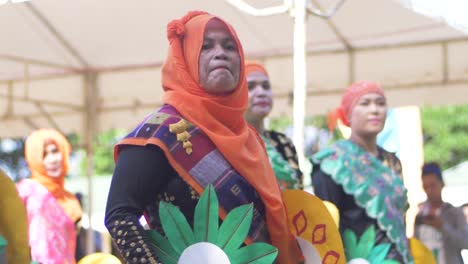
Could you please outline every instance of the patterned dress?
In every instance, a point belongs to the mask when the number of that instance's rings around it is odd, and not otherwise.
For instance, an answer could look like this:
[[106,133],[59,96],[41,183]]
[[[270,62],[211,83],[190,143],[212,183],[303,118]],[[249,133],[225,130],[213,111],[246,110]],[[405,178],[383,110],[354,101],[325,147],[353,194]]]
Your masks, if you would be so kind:
[[311,160],[313,164],[312,180],[315,194],[320,198],[331,202],[337,207],[340,213],[340,228],[348,261],[354,258],[365,258],[372,264],[377,263],[414,263],[409,251],[408,241],[406,237],[404,216],[408,207],[406,190],[401,176],[401,164],[395,155],[380,148],[378,157],[373,156],[350,141],[342,140],[314,155]]
[[75,263],[75,251],[76,237],[75,224],[68,216],[52,194],[42,185],[35,180],[26,179],[19,182],[17,186],[18,192],[25,205],[29,224],[29,240],[32,260],[40,263],[57,264],[66,264]]
[[164,234],[161,224],[159,213],[159,201],[169,202],[178,207],[190,224],[192,224],[196,204],[199,198],[198,193],[174,170],[160,146],[149,144],[138,146],[125,143],[127,139],[132,139],[136,138],[145,140],[156,138],[164,142],[174,157],[188,157],[179,159],[178,164],[188,167],[192,177],[201,184],[212,183],[218,195],[220,207],[228,211],[242,204],[253,203],[254,209],[252,225],[249,231],[249,237],[254,241],[269,241],[268,233],[265,222],[265,207],[255,190],[224,159],[211,142],[207,142],[201,130],[193,126],[186,130],[197,151],[189,155],[177,155],[187,151],[177,141],[175,135],[169,131],[168,125],[178,121],[182,118],[173,113],[174,109],[167,105],[149,116],[123,140],[118,149],[118,158],[112,181],[107,204],[105,223],[123,258],[129,263],[158,263],[154,248],[147,233],[138,220],[144,215],[150,228]]
[[269,158],[281,189],[283,190],[288,189],[303,189],[303,175],[299,168],[297,153],[294,145],[290,139],[284,134],[273,131],[265,131],[262,138],[263,138],[266,146]]

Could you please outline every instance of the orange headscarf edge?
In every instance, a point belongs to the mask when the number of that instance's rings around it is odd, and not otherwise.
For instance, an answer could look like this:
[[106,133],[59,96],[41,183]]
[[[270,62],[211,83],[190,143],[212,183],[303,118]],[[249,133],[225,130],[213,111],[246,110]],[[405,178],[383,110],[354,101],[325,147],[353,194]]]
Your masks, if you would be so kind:
[[343,94],[340,106],[334,111],[330,111],[327,115],[327,121],[329,130],[332,131],[334,130],[337,124],[337,120],[340,119],[343,123],[345,125],[349,127],[350,123],[348,119],[353,107],[359,98],[364,95],[370,93],[376,93],[385,96],[384,90],[382,89],[381,85],[376,82],[370,81],[360,81],[355,83],[354,83],[347,87]]
[[265,68],[260,62],[252,60],[246,60],[245,63],[245,75],[247,76],[252,73],[255,72],[260,72],[264,74],[268,77],[269,77],[268,73]]

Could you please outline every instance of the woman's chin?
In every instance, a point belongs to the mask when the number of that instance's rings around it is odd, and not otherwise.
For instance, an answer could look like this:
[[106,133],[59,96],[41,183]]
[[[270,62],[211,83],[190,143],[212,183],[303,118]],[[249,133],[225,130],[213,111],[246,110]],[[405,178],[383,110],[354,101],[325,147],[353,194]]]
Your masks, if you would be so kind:
[[61,171],[48,171],[47,174],[49,177],[54,178],[59,178],[61,175]]

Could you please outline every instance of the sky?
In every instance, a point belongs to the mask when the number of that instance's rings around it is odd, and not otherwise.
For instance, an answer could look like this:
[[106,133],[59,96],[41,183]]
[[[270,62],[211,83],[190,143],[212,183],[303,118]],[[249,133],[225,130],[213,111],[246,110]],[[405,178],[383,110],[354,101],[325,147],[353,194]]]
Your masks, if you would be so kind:
[[410,8],[416,12],[431,17],[445,21],[446,23],[455,28],[468,34],[468,17],[466,13],[468,9],[468,0],[400,0],[404,5]]

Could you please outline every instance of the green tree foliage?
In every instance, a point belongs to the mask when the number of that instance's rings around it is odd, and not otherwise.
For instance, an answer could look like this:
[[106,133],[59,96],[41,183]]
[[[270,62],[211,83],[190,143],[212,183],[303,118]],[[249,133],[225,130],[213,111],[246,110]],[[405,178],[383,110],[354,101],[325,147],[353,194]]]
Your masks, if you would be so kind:
[[424,153],[425,161],[435,161],[439,163],[444,170],[468,159],[468,105],[462,106],[424,107],[421,110],[422,124],[424,139]]
[[[108,175],[113,173],[115,166],[113,156],[114,158],[114,146],[118,141],[121,138],[126,135],[126,131],[114,129],[106,132],[103,132],[98,135],[93,145],[94,147],[94,175]],[[84,153],[83,158],[81,162],[81,175],[86,175],[86,153],[82,152]]]
[[18,138],[16,139],[6,139],[0,140],[0,167],[8,176],[12,177],[13,180],[17,181],[28,176],[30,171],[27,168],[26,161],[24,158],[24,139]]

